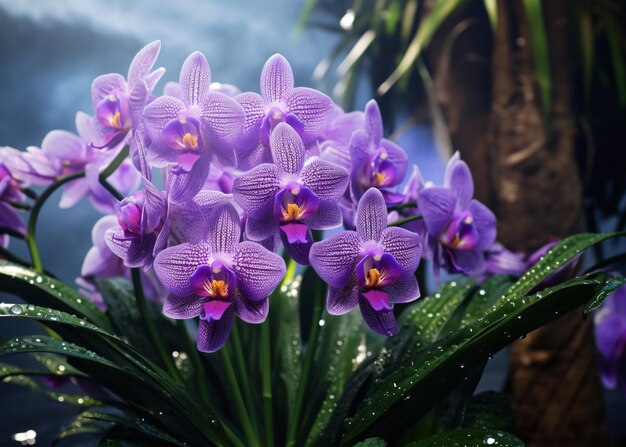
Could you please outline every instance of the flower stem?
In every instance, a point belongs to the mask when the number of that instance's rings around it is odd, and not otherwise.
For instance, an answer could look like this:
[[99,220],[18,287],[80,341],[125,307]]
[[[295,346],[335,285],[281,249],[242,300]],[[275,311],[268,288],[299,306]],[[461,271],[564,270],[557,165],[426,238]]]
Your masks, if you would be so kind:
[[120,151],[110,164],[99,174],[99,181],[102,186],[108,191],[119,201],[123,200],[124,197],[107,181],[108,177],[112,175],[129,155],[129,146],[125,145]]
[[182,380],[180,373],[176,367],[172,358],[168,353],[159,334],[152,315],[148,306],[143,289],[141,278],[141,268],[131,268],[131,274],[137,305],[143,322],[154,347],[163,365],[175,379]]
[[65,184],[73,180],[84,177],[85,173],[83,171],[59,178],[57,180],[45,189],[35,202],[33,206],[28,220],[26,241],[30,252],[33,268],[39,273],[43,273],[43,269],[35,237],[36,226],[39,213],[47,199],[59,188]]
[[[243,392],[247,399],[248,404],[247,407],[250,411],[254,411],[254,405],[251,401],[252,397],[252,391],[248,377],[249,370],[246,367],[238,326],[235,324],[233,329],[231,346],[233,347],[236,361],[240,376],[240,380],[242,384]],[[254,413],[251,419],[255,433],[255,435],[258,439],[258,427],[256,415]]]
[[389,206],[387,208],[388,211],[399,211],[406,208],[416,208],[418,203],[414,202],[409,202],[407,203],[403,203],[395,205]]
[[237,412],[242,425],[247,444],[250,447],[259,447],[259,443],[255,436],[250,420],[248,416],[231,361],[228,352],[222,348],[219,353],[228,382],[231,393],[234,399]]
[[310,379],[311,370],[315,355],[316,347],[318,340],[320,326],[319,322],[322,314],[324,297],[322,293],[322,288],[321,279],[316,275],[315,300],[312,315],[311,326],[306,351],[306,355],[293,414],[289,423],[286,447],[294,447],[297,442],[297,431],[304,401],[308,387]]
[[176,320],[176,325],[183,340],[183,345],[188,355],[193,366],[194,374],[201,399],[206,402],[210,400],[208,389],[206,384],[203,365],[197,349],[191,338],[186,326],[184,320]]
[[410,216],[405,218],[399,219],[393,222],[388,224],[388,227],[399,226],[403,225],[410,222],[422,219],[422,215],[413,215],[415,216]]
[[271,446],[275,445],[274,440],[274,427],[273,406],[272,383],[271,358],[270,329],[270,323],[269,319],[261,325],[261,346],[262,384],[263,409],[265,426],[265,433],[266,445]]

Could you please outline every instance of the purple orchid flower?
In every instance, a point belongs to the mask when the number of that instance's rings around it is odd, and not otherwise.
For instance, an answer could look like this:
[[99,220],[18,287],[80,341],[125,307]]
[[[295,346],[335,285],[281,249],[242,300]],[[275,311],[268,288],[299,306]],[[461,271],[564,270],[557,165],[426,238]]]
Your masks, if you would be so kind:
[[622,392],[626,394],[626,286],[622,286],[606,299],[601,308],[594,316],[596,344],[600,355],[600,368],[602,381],[607,388],[612,389],[620,388]]
[[314,143],[327,126],[335,107],[332,99],[318,91],[303,87],[294,88],[294,75],[288,62],[281,54],[274,54],[265,64],[261,73],[260,84],[261,95],[251,92],[242,93],[234,98],[245,110],[246,119],[241,140],[237,148],[240,169],[247,170],[262,163],[271,161],[270,144],[270,134],[279,123],[286,123],[296,131],[306,146]]
[[172,163],[178,163],[173,174],[188,175],[197,181],[200,186],[191,190],[181,201],[191,199],[199,190],[208,174],[211,160],[223,167],[233,167],[237,164],[233,148],[239,137],[244,121],[244,111],[234,100],[223,94],[209,90],[211,74],[209,65],[204,55],[198,51],[190,55],[183,64],[180,75],[181,97],[165,96],[157,98],[144,109],[144,120],[146,132],[151,142],[148,151],[150,161],[156,166],[164,167]]
[[331,228],[341,225],[341,213],[337,203],[344,193],[349,181],[348,173],[345,169],[316,157],[311,157],[305,162],[305,146],[298,133],[286,123],[279,123],[270,136],[270,147],[275,164],[262,164],[234,180],[233,194],[236,201],[247,214],[246,235],[251,240],[259,242],[272,237],[279,232],[286,250],[295,261],[301,264],[308,264],[309,252],[312,242],[311,229],[320,230]]
[[421,239],[419,235],[398,227],[387,227],[387,211],[384,197],[378,189],[370,188],[362,197],[358,204],[356,218],[356,231],[345,231],[313,244],[310,253],[311,264],[319,276],[330,285],[327,301],[327,309],[330,314],[339,315],[347,313],[358,304],[366,324],[377,333],[388,336],[395,335],[399,329],[392,310],[394,304],[410,302],[417,299],[420,295],[418,284],[414,274],[419,264],[421,253]]
[[[15,154],[3,153],[0,157],[0,235],[2,235],[2,227],[26,235],[26,227],[17,212],[14,205],[22,203],[25,198],[24,194],[21,190],[20,182],[16,179],[9,168],[11,165],[10,156]],[[4,246],[8,245],[8,237],[0,237],[0,244]]]
[[484,205],[473,198],[474,186],[471,173],[466,163],[461,160],[458,152],[449,160],[444,177],[444,187],[428,187],[422,190],[417,199],[419,210],[423,217],[428,234],[428,254],[432,257],[436,275],[441,266],[452,272],[468,274],[481,274],[485,268],[485,252],[494,244],[496,237],[496,219],[493,213]]
[[[68,175],[79,172],[85,171],[85,177],[76,179],[65,185],[59,206],[63,208],[69,208],[75,205],[87,195],[94,206],[101,213],[110,213],[114,211],[115,198],[100,184],[99,179],[100,172],[113,161],[121,146],[105,152],[97,150],[90,144],[94,136],[90,117],[79,111],[76,116],[76,127],[78,136],[69,132],[60,130],[54,130],[48,133],[42,143],[42,150],[48,161],[47,166],[56,166],[55,177]],[[115,172],[108,179],[109,183],[125,196],[136,189],[141,177],[129,160],[125,160]],[[43,171],[41,175],[50,175]]]
[[[80,286],[83,293],[102,310],[106,309],[105,303],[95,287],[88,279],[94,278],[107,278],[120,276],[131,279],[131,269],[125,266],[123,260],[111,251],[106,241],[106,233],[110,230],[114,230],[119,224],[117,216],[107,215],[98,220],[91,231],[92,245],[84,260],[81,271],[81,277],[76,279],[76,283]],[[152,271],[141,271],[142,281],[146,297],[152,301],[163,302],[166,294],[162,286],[155,276]]]
[[527,264],[524,259],[524,253],[514,252],[508,249],[499,242],[495,242],[485,253],[485,258],[486,262],[484,275],[489,276],[502,274],[516,277],[520,277],[527,269]]
[[127,79],[116,73],[101,75],[93,81],[91,90],[92,102],[95,112],[95,116],[91,123],[97,136],[91,143],[96,148],[114,148],[123,141],[133,127],[137,127],[140,123],[143,110],[149,99],[150,93],[165,71],[164,67],[150,72],[160,51],[160,41],[154,41],[141,49],[130,63]]
[[[413,165],[413,170],[411,175],[403,190],[403,198],[401,203],[411,205],[403,208],[398,211],[392,211],[389,215],[389,223],[403,218],[420,215],[421,213],[417,205],[417,201],[420,194],[426,187],[420,170],[417,165]],[[423,218],[405,223],[403,227],[411,231],[418,233],[424,239],[427,233],[425,224]]]
[[196,244],[185,243],[165,249],[157,255],[154,265],[157,276],[170,292],[163,309],[164,314],[170,318],[185,319],[200,317],[197,346],[201,352],[214,352],[221,348],[227,340],[232,329],[235,315],[249,323],[260,323],[265,320],[269,309],[268,297],[279,284],[287,270],[281,257],[252,242],[240,242],[241,232],[239,215],[230,203],[215,208],[210,220],[210,225],[206,240]]
[[387,204],[399,203],[402,199],[402,195],[390,189],[398,185],[403,181],[406,174],[408,159],[403,149],[383,137],[383,127],[381,113],[375,100],[370,100],[367,104],[365,110],[365,130],[357,130],[352,134],[350,142],[351,166],[351,188],[353,199],[356,203],[369,188],[374,187],[381,190]]
[[105,240],[108,247],[114,254],[123,259],[125,266],[134,268],[139,267],[149,268],[154,258],[155,247],[166,217],[166,204],[162,194],[148,181],[144,179],[144,189],[122,200],[116,207],[116,213],[118,221],[118,226],[108,229],[105,233]]

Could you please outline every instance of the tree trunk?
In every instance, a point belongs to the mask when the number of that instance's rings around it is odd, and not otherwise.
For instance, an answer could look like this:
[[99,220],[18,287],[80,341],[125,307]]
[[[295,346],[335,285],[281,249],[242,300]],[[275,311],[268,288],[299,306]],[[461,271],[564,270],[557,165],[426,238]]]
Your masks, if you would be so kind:
[[[469,30],[460,36],[454,50],[446,54],[446,43],[436,43],[429,54],[438,56],[435,73],[437,93],[449,125],[453,144],[474,171],[477,197],[491,208],[498,216],[498,239],[509,248],[529,252],[544,244],[553,236],[561,238],[579,230],[581,214],[582,189],[575,157],[576,125],[571,103],[571,74],[569,64],[569,21],[570,6],[566,0],[554,0],[543,2],[549,41],[553,91],[551,120],[544,119],[528,35],[526,16],[520,0],[509,1],[499,0],[498,5],[498,24],[492,50],[479,39],[479,30]],[[590,322],[583,322],[580,313],[576,312],[533,333],[512,347],[510,360],[512,384],[519,436],[530,446],[601,446],[609,444],[603,413],[601,394],[594,363],[595,355]],[[482,60],[491,58],[491,65],[484,66]],[[457,50],[466,52],[459,57]]]

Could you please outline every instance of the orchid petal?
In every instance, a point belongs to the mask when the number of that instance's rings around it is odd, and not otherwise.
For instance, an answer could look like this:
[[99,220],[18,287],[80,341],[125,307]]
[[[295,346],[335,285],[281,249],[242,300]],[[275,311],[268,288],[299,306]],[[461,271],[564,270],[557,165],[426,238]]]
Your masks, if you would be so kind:
[[318,208],[315,213],[311,218],[305,220],[306,225],[311,229],[316,230],[324,230],[334,228],[340,226],[342,223],[342,212],[336,200],[322,199],[319,204]]
[[357,232],[362,241],[379,240],[383,231],[387,226],[387,210],[384,198],[381,192],[375,188],[370,188],[363,195],[358,204],[356,215],[356,226]]
[[379,144],[383,137],[383,126],[381,113],[378,105],[375,100],[370,100],[365,107],[365,130],[368,135],[370,144],[375,145]]
[[412,302],[420,297],[420,292],[417,280],[413,273],[404,275],[404,276],[390,285],[386,286],[384,290],[389,294],[389,301],[391,304]]
[[280,187],[280,175],[279,168],[272,164],[262,164],[242,175],[234,180],[233,192],[233,196],[236,202],[247,212],[268,209],[273,206],[274,197]]
[[422,214],[428,233],[433,237],[437,237],[445,231],[455,210],[457,200],[456,195],[452,190],[441,187],[434,187],[424,189],[419,196],[417,200],[418,208]]
[[446,171],[444,184],[456,192],[458,199],[458,204],[461,209],[467,209],[474,194],[474,185],[471,172],[467,164],[463,161],[458,159],[448,165]]
[[272,132],[270,136],[270,145],[272,156],[274,163],[287,173],[292,174],[298,173],[302,168],[304,160],[305,148],[301,138],[295,130],[286,123],[279,123]]
[[241,234],[241,220],[234,206],[228,202],[216,208],[209,219],[211,223],[211,228],[208,235],[208,241],[211,247],[212,253],[231,253],[236,245],[240,240]]
[[358,290],[355,277],[352,274],[352,278],[344,285],[338,288],[330,286],[329,288],[327,300],[327,310],[330,315],[343,315],[351,311],[357,305],[359,300],[358,295]]
[[259,300],[249,300],[240,296],[239,294],[235,294],[233,300],[235,308],[235,311],[239,318],[248,323],[257,324],[264,322],[267,317],[269,310],[269,301],[267,298]]
[[221,319],[209,322],[201,319],[199,322],[197,344],[198,350],[202,352],[214,352],[220,349],[225,344],[229,337],[233,326],[235,312],[232,305],[228,307]]
[[[75,205],[86,196],[89,190],[89,186],[87,182],[84,178],[80,178],[72,181],[66,184],[63,189],[63,193],[58,206],[62,209],[72,208]],[[113,202],[110,199],[109,202]]]
[[356,260],[360,252],[360,239],[356,232],[350,231],[345,231],[315,243],[311,248],[309,258],[311,264],[319,276],[332,287],[339,288],[345,285],[354,274]]
[[475,200],[471,200],[468,209],[472,214],[474,222],[474,226],[480,235],[480,240],[475,250],[484,251],[490,248],[495,242],[497,235],[497,221],[495,216],[492,211],[479,201]]
[[267,60],[262,71],[260,81],[260,87],[262,96],[269,102],[280,102],[285,96],[294,86],[294,79],[292,70],[288,61],[281,54],[275,54]]
[[142,80],[151,70],[159,54],[161,45],[160,41],[156,40],[143,47],[134,57],[130,65],[127,77],[129,84],[132,85]]
[[87,147],[86,143],[79,137],[69,132],[61,130],[52,130],[43,139],[41,147],[46,155],[58,159],[62,163],[68,161],[84,162],[86,157]]
[[205,56],[201,52],[197,51],[187,57],[181,69],[179,81],[183,95],[183,100],[187,105],[204,104],[209,92],[209,87],[211,80],[211,74],[209,65]]
[[365,297],[361,296],[359,298],[359,306],[364,320],[370,329],[381,335],[388,336],[396,335],[400,330],[394,315],[393,310],[375,310],[370,303]]
[[169,294],[164,303],[163,310],[163,314],[168,317],[174,319],[188,319],[197,317],[201,314],[204,301],[206,301],[203,298],[196,295],[182,296],[178,296],[173,294]]
[[264,105],[263,98],[256,93],[248,92],[235,96],[234,99],[243,108],[245,115],[245,119],[243,127],[241,130],[241,136],[239,142],[240,147],[245,148],[256,146],[260,139],[260,128],[262,119],[264,115]]
[[291,113],[295,114],[304,125],[302,137],[305,144],[315,140],[324,130],[328,124],[334,108],[334,104],[331,98],[324,94],[316,90],[303,87],[299,87],[291,90],[287,95],[285,101]]
[[402,228],[394,227],[390,227],[383,230],[380,244],[384,251],[392,255],[402,268],[403,273],[413,274],[416,270],[419,264],[422,250],[421,237],[417,234]]
[[305,186],[310,189],[317,195],[325,199],[334,200],[338,200],[344,195],[349,183],[349,173],[343,167],[316,157],[312,157],[307,160],[301,174],[301,178]]
[[126,92],[126,80],[120,74],[114,73],[109,74],[101,75],[94,79],[92,83],[91,90],[92,103],[94,110],[95,110],[100,101],[113,92]]
[[160,252],[156,257],[154,264],[155,272],[163,285],[172,293],[179,296],[187,296],[193,293],[189,280],[198,266],[207,264],[210,250],[208,244],[193,244],[185,243],[180,245],[167,248]]
[[166,126],[168,122],[174,119],[178,119],[180,111],[185,109],[185,105],[180,99],[168,96],[162,96],[157,98],[145,107],[143,117],[145,128],[147,134],[153,142],[160,141],[162,129]]
[[256,301],[265,298],[270,295],[283,279],[286,271],[284,260],[279,255],[270,252],[258,244],[251,242],[245,241],[236,245],[234,251],[233,268],[237,276],[238,288],[241,292],[243,298]]

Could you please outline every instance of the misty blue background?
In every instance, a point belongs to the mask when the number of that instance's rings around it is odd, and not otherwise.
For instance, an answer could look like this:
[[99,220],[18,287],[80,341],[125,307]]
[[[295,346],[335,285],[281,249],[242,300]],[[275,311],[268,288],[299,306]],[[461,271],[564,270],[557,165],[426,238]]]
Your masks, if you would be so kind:
[[[200,50],[208,57],[214,81],[233,83],[243,90],[258,90],[259,75],[265,59],[279,51],[289,60],[295,72],[296,84],[312,86],[311,75],[318,62],[328,55],[338,36],[325,31],[309,29],[297,33],[296,26],[304,1],[283,0],[177,1],[151,2],[147,0],[123,1],[118,0],[28,1],[0,0],[0,144],[23,149],[29,146],[38,146],[47,132],[53,129],[74,130],[75,111],[81,110],[91,114],[90,87],[92,79],[103,73],[116,72],[125,75],[132,57],[145,44],[156,39],[162,40],[162,50],[156,65],[166,67],[167,72],[154,92],[160,93],[165,82],[178,80],[179,67],[190,52]],[[99,216],[86,201],[69,210],[60,210],[55,206],[61,195],[57,193],[44,209],[40,218],[37,234],[44,265],[65,281],[72,282],[79,273],[83,258],[91,245],[90,234],[91,228]],[[0,388],[0,446],[19,445],[9,437],[14,433],[34,429],[38,432],[37,445],[48,445],[56,432],[59,417],[69,419],[77,412],[73,408],[49,402],[14,386],[2,384]],[[436,149],[429,129],[422,127],[405,132],[398,140],[414,161],[419,163],[425,177],[436,182],[441,181],[444,164]],[[506,368],[506,355],[500,354],[490,363],[479,389],[500,389]],[[6,323],[0,325],[0,336],[32,333],[37,327],[25,321]],[[356,106],[361,110],[369,98],[369,86],[364,82]],[[25,247],[11,241],[17,253],[27,258]],[[333,78],[322,90],[330,94]]]

